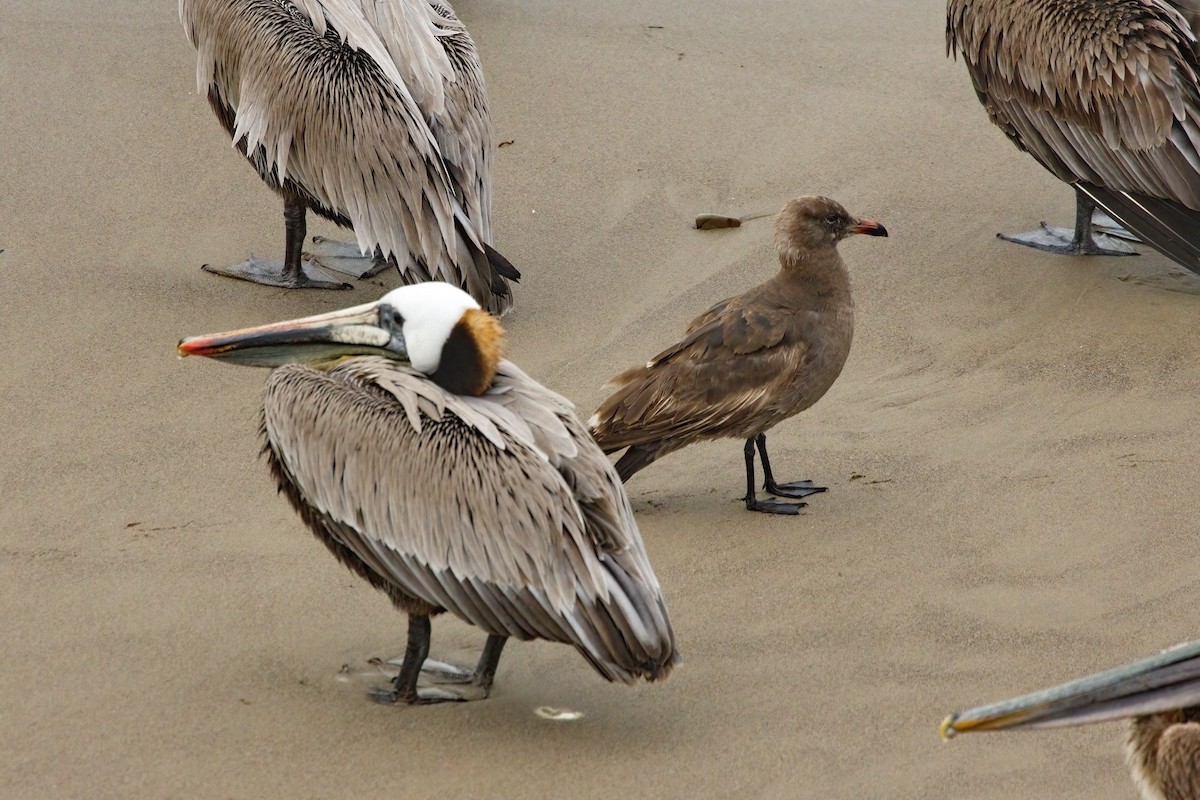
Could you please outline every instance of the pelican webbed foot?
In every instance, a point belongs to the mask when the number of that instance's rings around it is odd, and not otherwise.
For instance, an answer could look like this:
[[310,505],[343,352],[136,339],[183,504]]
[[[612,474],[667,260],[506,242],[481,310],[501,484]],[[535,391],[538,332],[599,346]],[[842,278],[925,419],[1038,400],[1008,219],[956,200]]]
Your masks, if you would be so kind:
[[1116,236],[1094,230],[1086,238],[1080,238],[1077,231],[1059,227],[1053,227],[1041,221],[1039,230],[1018,234],[997,234],[997,238],[1054,254],[1094,256],[1123,256],[1138,255],[1136,250]]
[[264,285],[289,288],[352,289],[352,285],[334,280],[324,273],[313,262],[304,260],[302,250],[306,229],[306,208],[302,203],[285,199],[284,208],[285,230],[285,253],[283,261],[265,261],[255,258],[252,253],[245,262],[229,267],[215,267],[208,264],[202,265],[202,269],[220,275],[250,281]]
[[[455,685],[471,683],[475,677],[475,671],[450,663],[429,658],[425,661],[420,670],[420,679],[434,685]],[[394,659],[388,663],[397,664]]]
[[365,256],[356,244],[332,240],[316,234],[311,239],[311,245],[304,250],[305,256],[325,268],[361,279],[375,276],[391,265],[390,261],[384,258],[381,251],[377,248],[372,256]]
[[393,687],[381,688],[370,692],[368,696],[375,702],[382,705],[431,705],[449,702],[467,702],[488,699],[489,690],[471,684],[460,687],[430,686],[418,686],[411,693],[399,691]]
[[1015,235],[997,234],[997,238],[1055,254],[1117,256],[1138,255],[1137,251],[1126,242],[1140,240],[1121,226],[1108,215],[1097,209],[1095,202],[1077,190],[1076,224],[1074,231],[1064,228],[1049,226],[1045,221],[1041,222],[1039,230]]
[[[477,666],[473,671],[444,662],[428,659],[430,624],[428,616],[410,614],[407,647],[397,675],[389,688],[372,691],[370,697],[381,704],[425,705],[443,702],[461,702],[485,699],[489,696],[502,650],[508,637],[493,634],[489,636]],[[418,680],[425,676],[432,685],[420,685]]]
[[219,267],[204,263],[201,268],[205,271],[224,276],[253,282],[263,285],[294,289],[309,288],[342,290],[354,288],[351,284],[333,279],[322,271],[310,261],[301,261],[298,269],[291,271],[280,261],[265,261],[250,255],[244,262],[228,267]]

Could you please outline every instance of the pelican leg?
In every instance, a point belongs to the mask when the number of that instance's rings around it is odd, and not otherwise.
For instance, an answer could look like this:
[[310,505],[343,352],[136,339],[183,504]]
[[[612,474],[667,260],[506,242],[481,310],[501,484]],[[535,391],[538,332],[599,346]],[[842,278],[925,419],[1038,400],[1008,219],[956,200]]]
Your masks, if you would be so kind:
[[754,466],[755,446],[757,437],[751,437],[746,440],[744,451],[746,467],[747,489],[744,500],[747,510],[782,515],[798,515],[800,508],[807,506],[805,502],[795,503],[789,503],[767,500],[759,500],[756,495]]
[[827,487],[815,486],[811,480],[806,480],[777,484],[774,480],[767,452],[765,433],[760,433],[755,438],[764,474],[764,490],[776,496],[798,499],[814,494],[827,491]]
[[485,696],[489,692],[493,682],[502,650],[507,641],[507,637],[491,634],[488,639],[476,668],[473,681],[474,685],[484,690]]
[[320,266],[361,279],[375,276],[391,265],[390,261],[383,257],[382,251],[377,247],[372,257],[364,255],[356,244],[338,241],[317,235],[311,238],[311,245],[304,251],[304,255]]
[[1121,239],[1136,240],[1130,233],[1111,229],[1107,223],[1112,221],[1105,215],[1101,214],[1101,225],[1106,232],[1098,231],[1093,217],[1096,207],[1091,199],[1077,191],[1076,222],[1074,231],[1063,228],[1050,226],[1042,221],[1039,230],[1015,235],[997,234],[997,238],[1031,247],[1046,252],[1071,255],[1094,255],[1115,256],[1138,255],[1137,251]]
[[304,205],[285,201],[284,213],[286,238],[285,245],[285,256],[283,261],[265,261],[250,255],[244,262],[228,267],[218,267],[208,264],[201,265],[203,270],[217,274],[271,286],[292,288],[351,289],[352,285],[331,279],[310,261],[303,260],[302,250],[306,229]]
[[431,683],[440,685],[469,684],[481,690],[485,698],[492,685],[502,650],[507,641],[507,637],[490,633],[475,670],[471,671],[455,665],[431,659],[426,659],[420,671],[422,676],[429,679]]
[[429,650],[431,627],[429,617],[425,615],[410,615],[409,620],[407,645],[401,668],[390,689],[378,690],[370,694],[373,700],[385,705],[404,704],[413,705],[472,699],[476,698],[462,696],[455,692],[434,687],[418,687],[417,682]]

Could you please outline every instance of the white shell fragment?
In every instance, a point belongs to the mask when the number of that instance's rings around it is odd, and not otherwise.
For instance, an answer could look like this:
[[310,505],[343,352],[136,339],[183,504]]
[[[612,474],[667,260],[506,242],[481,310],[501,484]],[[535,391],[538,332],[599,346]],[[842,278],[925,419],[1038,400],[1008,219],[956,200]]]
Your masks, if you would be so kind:
[[574,721],[580,719],[584,716],[584,712],[567,709],[543,706],[535,709],[535,714],[542,718],[554,721]]

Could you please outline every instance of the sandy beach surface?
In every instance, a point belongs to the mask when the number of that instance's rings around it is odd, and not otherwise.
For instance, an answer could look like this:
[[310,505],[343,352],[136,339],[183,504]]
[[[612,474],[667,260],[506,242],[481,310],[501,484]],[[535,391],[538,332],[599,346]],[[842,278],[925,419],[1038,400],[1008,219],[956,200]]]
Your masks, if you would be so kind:
[[[797,519],[745,513],[740,442],[697,445],[638,474],[628,486],[686,658],[666,685],[607,686],[570,647],[520,642],[508,648],[489,701],[415,709],[381,707],[365,699],[367,659],[401,652],[405,618],[333,560],[274,492],[255,439],[262,371],[175,358],[178,338],[328,310],[376,298],[396,281],[389,273],[346,293],[287,292],[214,277],[197,266],[282,252],[281,205],[232,148],[195,87],[195,58],[170,0],[44,1],[0,5],[0,349],[3,361],[0,478],[0,797],[830,798],[1133,798],[1116,726],[938,740],[943,714],[1108,667],[1195,636],[1200,591],[1195,472],[1200,284],[1156,253],[1125,259],[1061,259],[995,240],[994,233],[1073,219],[1073,195],[989,124],[962,66],[945,58],[943,0],[692,0],[674,3],[465,0],[455,3],[482,51],[499,139],[495,243],[525,274],[508,324],[514,361],[590,415],[608,377],[669,345],[699,310],[774,273],[769,219],[714,233],[691,230],[694,214],[772,212],[795,194],[822,193],[888,225],[891,239],[854,238],[841,247],[855,280],[859,327],[848,367],[824,401],[770,434],[777,475],[829,485]],[[443,616],[434,621],[433,655],[469,663],[484,641],[481,632]],[[541,706],[583,712],[570,723],[537,716]]]

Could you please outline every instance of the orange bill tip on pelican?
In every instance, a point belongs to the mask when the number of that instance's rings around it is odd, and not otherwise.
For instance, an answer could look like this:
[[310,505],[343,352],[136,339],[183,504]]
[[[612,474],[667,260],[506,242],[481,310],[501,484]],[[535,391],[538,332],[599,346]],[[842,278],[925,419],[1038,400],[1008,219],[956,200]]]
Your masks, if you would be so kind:
[[950,714],[943,719],[939,727],[939,736],[944,741],[948,741],[955,736],[957,732],[954,728],[955,714]]

